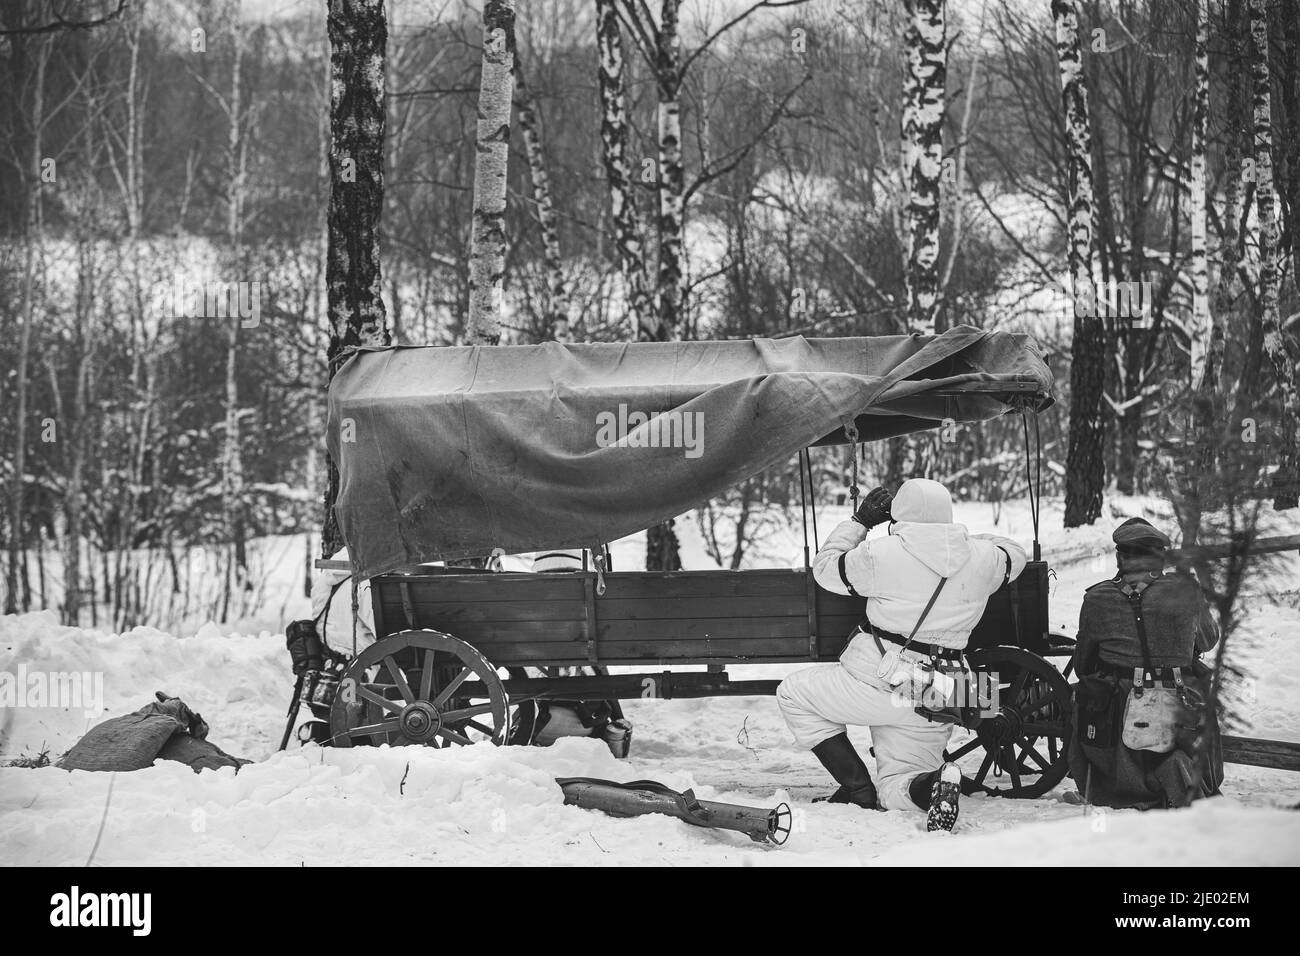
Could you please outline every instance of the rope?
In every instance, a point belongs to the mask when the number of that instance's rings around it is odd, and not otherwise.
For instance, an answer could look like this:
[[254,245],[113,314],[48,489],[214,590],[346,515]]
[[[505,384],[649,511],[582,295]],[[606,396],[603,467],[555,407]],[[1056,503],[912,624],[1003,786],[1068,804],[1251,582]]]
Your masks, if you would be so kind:
[[845,434],[850,442],[851,454],[850,462],[851,474],[849,492],[854,513],[856,512],[860,493],[860,489],[858,485],[858,446],[860,438],[855,421],[851,420],[844,427]]

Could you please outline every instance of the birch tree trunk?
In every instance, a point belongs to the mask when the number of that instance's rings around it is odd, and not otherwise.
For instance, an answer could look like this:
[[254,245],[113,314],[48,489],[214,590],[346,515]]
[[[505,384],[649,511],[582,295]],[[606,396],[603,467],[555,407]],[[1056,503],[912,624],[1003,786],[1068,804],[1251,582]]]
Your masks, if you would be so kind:
[[1239,225],[1243,206],[1242,151],[1244,133],[1242,118],[1244,108],[1241,72],[1237,66],[1243,59],[1240,25],[1242,21],[1242,0],[1228,0],[1225,6],[1223,31],[1229,67],[1227,71],[1227,128],[1225,132],[1225,173],[1223,226],[1218,255],[1218,283],[1215,289],[1212,313],[1214,318],[1204,376],[1201,386],[1202,392],[1218,390],[1221,386],[1226,325],[1236,299],[1240,261],[1240,244]]
[[1194,388],[1200,389],[1207,378],[1207,368],[1210,343],[1214,337],[1208,291],[1206,149],[1209,103],[1209,0],[1197,0],[1191,156],[1190,161],[1191,275],[1193,291],[1193,301],[1190,343],[1190,379]]
[[632,184],[628,156],[628,126],[624,74],[626,62],[618,18],[614,0],[596,0],[598,69],[598,82],[601,106],[601,137],[604,172],[608,190],[617,256],[626,285],[636,339],[653,339],[656,325],[653,303],[648,292],[641,236],[641,224]]
[[510,128],[512,105],[515,44],[514,25],[514,0],[486,0],[483,13],[483,48],[478,106],[471,242],[469,257],[469,306],[465,340],[471,345],[496,345],[501,339],[501,315],[506,246],[505,225]]
[[[91,209],[93,189],[88,185],[82,189],[87,201],[76,221],[76,234],[78,269],[76,299],[74,309],[75,322],[72,413],[64,428],[67,444],[68,478],[63,500],[65,527],[63,555],[64,571],[64,587],[61,614],[62,622],[69,626],[78,626],[81,600],[81,548],[87,425],[86,421],[88,373],[94,343],[93,330],[96,274],[95,243],[91,230]],[[84,135],[88,144],[83,157],[88,169],[93,160],[93,153],[89,145],[92,124],[85,124]]]
[[1092,299],[1093,229],[1093,189],[1090,123],[1087,88],[1079,39],[1077,0],[1052,0],[1068,160],[1068,255],[1074,302],[1073,338],[1071,361],[1071,392],[1064,523],[1067,528],[1090,524],[1100,516],[1104,478],[1103,448],[1104,432],[1101,404],[1106,356],[1103,324],[1084,307],[1084,295]]
[[[331,52],[330,132],[330,182],[326,276],[327,303],[332,330],[327,355],[331,378],[336,368],[336,359],[349,347],[389,344],[385,308],[381,297],[382,281],[379,250],[379,223],[383,207],[384,81],[387,30],[384,0],[329,0],[327,23]],[[336,463],[329,460],[321,554],[328,558],[343,546],[334,512],[340,483]]]
[[[1208,0],[1197,0],[1191,161],[1191,262],[1193,285],[1193,308],[1190,348],[1190,376],[1194,397],[1192,405],[1192,435],[1182,457],[1182,476],[1177,485],[1183,504],[1177,509],[1185,547],[1196,544],[1206,503],[1201,478],[1214,472],[1216,443],[1211,439],[1216,420],[1221,418],[1219,379],[1222,365],[1224,317],[1231,306],[1231,297],[1219,294],[1230,288],[1232,277],[1222,267],[1213,312],[1209,302],[1207,219],[1206,142],[1210,103],[1208,50],[1210,21]],[[1230,118],[1226,156],[1226,182],[1227,206],[1224,236],[1234,235],[1240,167],[1235,124]],[[1229,116],[1237,101],[1236,70],[1230,70]],[[1236,52],[1229,41],[1229,58],[1235,60]]]
[[[242,590],[246,582],[247,559],[245,542],[244,479],[239,416],[238,368],[240,320],[232,315],[228,320],[225,378],[225,437],[222,460],[222,499],[225,530],[229,539],[221,620],[227,619],[232,590]],[[233,48],[230,89],[226,105],[228,124],[227,140],[226,237],[232,268],[238,271],[242,265],[242,224],[247,147],[242,131],[243,111],[242,67],[244,38],[239,17],[239,6],[236,2],[231,9],[230,36]]]
[[657,89],[658,161],[657,181],[658,205],[658,230],[657,323],[647,338],[658,341],[669,341],[679,336],[684,296],[684,176],[682,156],[680,103],[681,63],[678,21],[680,0],[662,0],[660,25],[657,35],[655,72]]
[[537,219],[541,232],[547,277],[547,297],[545,311],[546,338],[561,342],[570,341],[567,294],[555,212],[540,127],[533,98],[516,58],[515,69],[515,81],[519,124],[529,164],[530,179]]
[[905,169],[908,186],[908,211],[906,216],[908,325],[911,332],[930,335],[936,332],[940,212],[940,184],[947,62],[945,0],[907,0],[910,23],[905,36],[907,66],[902,117]]
[[29,608],[29,595],[25,589],[26,535],[25,484],[29,374],[32,333],[36,312],[37,257],[43,254],[43,222],[41,213],[42,135],[45,122],[44,87],[51,46],[45,36],[35,36],[26,41],[32,44],[35,67],[31,76],[32,102],[30,117],[31,136],[28,169],[31,179],[27,186],[24,256],[17,366],[16,370],[15,428],[9,508],[9,538],[6,583],[5,614]]
[[[1256,207],[1259,224],[1259,320],[1261,324],[1263,351],[1273,366],[1280,395],[1277,431],[1281,447],[1277,478],[1281,483],[1294,482],[1296,478],[1297,426],[1300,422],[1300,399],[1297,395],[1295,361],[1280,325],[1278,294],[1279,235],[1274,187],[1268,20],[1265,0],[1249,0],[1250,31],[1254,52],[1251,70],[1252,90],[1253,141],[1256,183]],[[1293,487],[1276,493],[1274,509],[1281,510],[1297,507],[1297,494]]]
[[1285,119],[1284,134],[1287,145],[1284,161],[1286,174],[1282,190],[1288,199],[1282,208],[1288,213],[1283,230],[1289,234],[1293,283],[1300,285],[1300,4],[1294,1],[1281,5],[1279,12],[1283,23],[1283,67],[1280,84],[1283,115]]
[[[978,28],[973,39],[973,49],[965,89],[965,98],[956,147],[954,186],[950,198],[951,241],[940,281],[938,295],[946,300],[955,265],[961,247],[966,219],[965,214],[965,196],[967,159],[973,119],[976,85],[980,67],[986,48],[984,41],[985,6],[982,2]],[[937,316],[936,329],[940,326]]]

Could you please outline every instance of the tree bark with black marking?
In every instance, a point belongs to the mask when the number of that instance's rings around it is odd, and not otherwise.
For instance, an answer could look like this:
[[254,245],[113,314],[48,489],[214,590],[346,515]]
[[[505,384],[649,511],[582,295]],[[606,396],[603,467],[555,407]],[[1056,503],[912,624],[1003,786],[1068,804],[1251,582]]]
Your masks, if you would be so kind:
[[1273,150],[1268,18],[1265,0],[1249,0],[1250,32],[1254,55],[1251,67],[1252,91],[1253,142],[1256,184],[1256,208],[1259,224],[1259,321],[1263,352],[1273,366],[1279,393],[1277,432],[1280,446],[1279,466],[1275,477],[1280,486],[1273,503],[1276,510],[1297,507],[1297,493],[1291,485],[1297,477],[1297,425],[1300,420],[1300,397],[1297,393],[1296,360],[1281,328],[1279,312],[1279,234],[1273,168]]
[[1068,254],[1074,305],[1073,334],[1071,358],[1071,392],[1064,523],[1067,528],[1090,524],[1100,516],[1104,481],[1102,397],[1106,356],[1103,322],[1084,305],[1093,297],[1093,185],[1088,90],[1082,64],[1077,0],[1052,0],[1068,162]]
[[603,166],[608,191],[617,257],[627,288],[628,303],[636,339],[649,338],[655,326],[654,305],[648,290],[641,234],[641,223],[631,179],[628,155],[628,123],[624,77],[626,65],[621,32],[614,0],[596,0],[597,22],[598,83],[601,106],[601,135]]
[[472,232],[469,259],[469,306],[465,340],[470,345],[496,345],[501,340],[501,318],[506,248],[505,221],[515,46],[514,23],[514,0],[486,0],[483,13],[483,43],[477,121]]
[[655,72],[657,89],[658,151],[657,189],[658,199],[658,273],[656,286],[658,305],[656,326],[649,337],[660,342],[679,338],[685,292],[684,247],[684,179],[680,106],[681,60],[678,26],[679,0],[663,0],[657,40]]
[[544,309],[545,337],[560,342],[570,341],[567,294],[557,223],[541,130],[534,99],[524,77],[516,54],[515,80],[518,120],[527,158],[535,212],[541,234],[547,279],[546,284],[547,291]]
[[[330,136],[330,184],[326,278],[328,310],[332,331],[327,356],[331,378],[344,351],[358,346],[389,345],[385,308],[381,297],[380,236],[379,224],[383,205],[383,154],[385,130],[384,75],[387,35],[384,0],[330,0],[327,21],[331,55]],[[326,510],[321,547],[323,556],[329,557],[344,546],[333,509],[340,489],[336,462],[329,462],[325,505]]]
[[908,303],[908,322],[911,332],[934,335],[938,308],[938,272],[940,229],[940,185],[947,62],[945,0],[907,0],[910,21],[905,37],[906,72],[902,118],[904,173],[908,182],[906,283]]
[[1209,108],[1209,0],[1197,0],[1196,29],[1194,53],[1194,85],[1190,166],[1191,270],[1193,304],[1190,334],[1190,379],[1194,387],[1199,387],[1206,380],[1210,346],[1214,333],[1209,301],[1206,157],[1206,146]]

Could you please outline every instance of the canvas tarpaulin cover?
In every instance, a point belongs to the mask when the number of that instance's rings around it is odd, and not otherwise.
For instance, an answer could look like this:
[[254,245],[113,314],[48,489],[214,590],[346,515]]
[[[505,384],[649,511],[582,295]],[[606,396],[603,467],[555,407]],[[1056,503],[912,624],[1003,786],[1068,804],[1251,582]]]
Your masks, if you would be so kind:
[[427,561],[598,545],[672,518],[813,444],[844,440],[843,425],[853,421],[865,441],[955,422],[986,421],[1019,406],[1038,409],[1051,402],[1052,376],[1028,336],[958,327],[935,337],[801,338],[655,343],[360,349],[343,364],[330,385],[328,442],[341,476],[336,512],[357,578]]

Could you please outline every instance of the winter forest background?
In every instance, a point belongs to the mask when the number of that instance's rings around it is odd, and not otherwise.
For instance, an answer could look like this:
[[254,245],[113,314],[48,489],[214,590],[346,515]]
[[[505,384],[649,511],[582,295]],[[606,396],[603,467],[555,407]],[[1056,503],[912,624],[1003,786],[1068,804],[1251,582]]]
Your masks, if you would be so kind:
[[[319,551],[325,489],[324,400],[330,358],[342,345],[379,341],[419,344],[897,334],[966,325],[1033,332],[1057,375],[1059,402],[1040,417],[1045,494],[1063,497],[1067,526],[1098,520],[1104,493],[1161,495],[1175,500],[1185,543],[1212,502],[1196,472],[1229,440],[1250,447],[1248,490],[1268,507],[1295,506],[1296,337],[1300,330],[1300,4],[1286,0],[871,0],[756,3],[698,0],[493,0],[483,7],[453,0],[128,0],[7,0],[0,8],[0,462],[4,611],[56,605],[67,622],[122,627],[165,620],[176,602],[205,601],[213,620],[227,620],[258,583],[247,542],[267,535],[316,534],[302,567]],[[1027,494],[1020,419],[869,446],[862,466],[868,483],[926,473],[968,500],[999,501]],[[741,567],[768,511],[797,506],[799,479],[793,463],[700,510],[721,564]],[[330,9],[353,26],[349,98],[352,170],[331,157]],[[381,213],[372,261],[330,262],[330,180],[376,184],[335,218],[335,227]],[[170,290],[209,282],[245,284],[259,297],[246,320],[176,315]],[[812,455],[819,500],[844,498],[849,451],[821,448]],[[493,170],[506,176],[503,220],[480,201]],[[673,566],[672,533],[651,534],[651,565]],[[479,139],[480,111],[509,123],[508,138]],[[328,286],[349,280],[332,314]],[[386,8],[384,58],[372,58]]]

